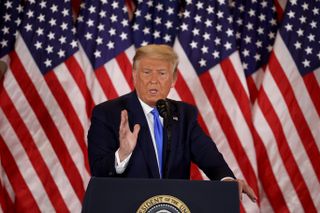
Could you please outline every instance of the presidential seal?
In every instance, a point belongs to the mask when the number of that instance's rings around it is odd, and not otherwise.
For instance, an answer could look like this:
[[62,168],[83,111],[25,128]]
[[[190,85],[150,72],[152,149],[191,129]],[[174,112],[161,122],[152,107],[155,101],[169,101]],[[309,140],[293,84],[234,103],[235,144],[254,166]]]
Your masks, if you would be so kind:
[[169,195],[158,195],[150,198],[141,204],[142,205],[138,208],[137,213],[190,213],[190,211],[186,204],[177,198],[173,196]]

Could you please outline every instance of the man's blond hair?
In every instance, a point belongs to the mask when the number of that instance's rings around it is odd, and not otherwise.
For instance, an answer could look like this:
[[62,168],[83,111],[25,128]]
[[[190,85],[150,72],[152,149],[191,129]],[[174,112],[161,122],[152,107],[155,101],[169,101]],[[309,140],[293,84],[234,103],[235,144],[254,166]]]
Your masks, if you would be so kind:
[[173,48],[167,45],[161,44],[162,45],[156,44],[152,44],[144,46],[143,46],[137,49],[136,53],[133,59],[133,69],[136,69],[138,65],[139,60],[142,58],[148,58],[160,60],[167,61],[172,65],[174,75],[175,77],[178,63],[178,57],[176,53],[174,52]]

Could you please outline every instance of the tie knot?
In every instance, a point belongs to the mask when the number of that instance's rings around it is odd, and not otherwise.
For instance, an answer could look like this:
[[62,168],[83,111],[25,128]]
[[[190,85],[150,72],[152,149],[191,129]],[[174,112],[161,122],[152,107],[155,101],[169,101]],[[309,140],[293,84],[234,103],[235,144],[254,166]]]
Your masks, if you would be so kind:
[[159,113],[157,109],[155,108],[150,112],[154,115],[153,116],[159,117]]

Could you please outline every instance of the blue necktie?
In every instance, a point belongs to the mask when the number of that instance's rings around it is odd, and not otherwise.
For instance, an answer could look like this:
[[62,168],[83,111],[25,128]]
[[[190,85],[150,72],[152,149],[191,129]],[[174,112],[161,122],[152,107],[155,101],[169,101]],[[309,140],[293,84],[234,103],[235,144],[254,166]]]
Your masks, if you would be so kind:
[[163,143],[163,129],[162,125],[160,121],[159,114],[157,110],[158,109],[154,109],[150,112],[153,114],[154,124],[154,133],[157,149],[159,165],[160,176],[162,179],[162,161]]

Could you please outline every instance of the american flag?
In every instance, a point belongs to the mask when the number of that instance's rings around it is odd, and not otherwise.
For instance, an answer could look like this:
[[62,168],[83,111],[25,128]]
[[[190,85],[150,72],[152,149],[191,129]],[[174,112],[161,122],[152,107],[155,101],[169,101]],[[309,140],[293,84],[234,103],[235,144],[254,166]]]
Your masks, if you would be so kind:
[[176,35],[178,30],[178,26],[180,21],[179,19],[180,5],[178,1],[147,1],[139,0],[136,6],[136,11],[135,9],[132,28],[135,47],[145,46],[145,45],[154,43],[155,44],[166,44],[171,45],[174,43]]
[[90,80],[91,89],[95,103],[99,103],[105,100],[111,99],[127,93],[133,89],[133,85],[131,79],[131,61],[134,54],[134,50],[131,33],[131,24],[128,17],[128,11],[124,1],[109,1],[103,0],[99,1],[87,0],[82,3],[80,7],[80,13],[77,19],[77,29],[82,50],[78,58],[79,63],[83,63],[83,66],[87,73],[93,73],[88,76]]
[[273,0],[267,0],[259,1],[255,0],[251,1],[233,0],[229,2],[234,20],[234,27],[236,34],[238,48],[245,73],[249,90],[251,103],[254,103],[263,77],[265,66],[267,64],[274,42],[278,28],[277,13],[276,7]]
[[[183,11],[180,29],[174,48],[178,53],[180,60],[178,81],[176,87],[177,92],[181,99],[193,103],[198,107],[200,114],[199,121],[216,143],[219,149],[224,155],[227,161],[237,177],[244,179],[252,186],[256,194],[258,194],[258,186],[256,174],[256,162],[253,139],[251,133],[252,124],[251,117],[249,96],[244,73],[236,45],[236,39],[234,35],[233,20],[226,1],[199,1],[186,1],[186,5]],[[258,206],[252,204],[245,198],[242,208],[246,211],[257,211]]]
[[288,1],[282,24],[276,37],[275,44],[269,60],[253,111],[254,126],[257,131],[257,156],[260,160],[259,167],[259,177],[262,183],[261,209],[265,209],[269,211],[276,210],[283,212],[317,212],[320,208],[320,163],[320,118],[320,87],[320,30],[319,26],[320,14],[320,0],[309,1],[293,0]]
[[18,0],[14,1],[10,1],[4,2],[0,4],[1,17],[0,22],[2,28],[0,32],[0,48],[1,46],[0,53],[0,57],[2,58],[12,50],[14,46],[18,28],[21,23],[21,18],[23,11],[23,6],[21,5],[19,0],[17,1]]
[[[1,84],[0,137],[2,172],[1,180],[7,205],[2,205],[3,211],[28,212],[79,211],[87,183],[89,179],[89,172],[85,137],[88,124],[88,118],[84,99],[81,95],[80,89],[72,76],[75,72],[74,65],[70,66],[73,54],[78,50],[77,41],[72,16],[70,1],[43,1],[37,2],[33,0],[25,2],[22,9],[18,2],[13,3],[9,1],[4,1],[6,12],[1,14],[2,20],[10,19],[15,23],[20,23],[19,30],[15,35],[16,39],[8,39],[8,46],[13,48],[0,58],[8,63],[8,69]],[[12,31],[9,35],[14,36],[16,24],[12,24],[7,27]],[[21,19],[17,18],[19,12],[22,12]]]
[[[82,1],[75,23],[72,19],[71,3],[77,4],[68,0],[44,1],[31,0],[20,6],[20,1],[0,1],[0,60],[8,64],[8,69],[0,82],[0,183],[0,212],[25,212],[80,211],[82,198],[90,176],[87,159],[86,136],[90,121],[91,110],[95,104],[117,97],[132,90],[131,66],[135,48],[148,43],[164,43],[173,45],[180,58],[178,81],[170,94],[171,98],[187,101],[197,106],[199,110],[199,121],[203,128],[214,140],[237,176],[246,180],[259,196],[259,204],[253,204],[244,196],[241,206],[242,211],[252,212],[315,211],[320,208],[319,185],[319,128],[320,83],[319,64],[320,59],[319,44],[319,1],[290,1],[272,52],[249,46],[236,46],[240,43],[245,43],[246,34],[236,37],[240,31],[236,28],[238,19],[235,9],[241,9],[237,0],[234,7],[226,0],[168,1],[153,0],[136,2],[135,11],[128,11],[124,1],[90,0]],[[250,22],[250,10],[256,11],[256,22],[251,21],[257,31],[260,25],[266,32],[275,31],[273,27],[275,11],[270,1],[252,1],[251,8],[238,13],[243,19],[243,24]],[[266,67],[265,74],[261,77],[262,85],[260,90],[257,86],[255,105],[251,108],[252,93],[248,79],[262,67]],[[262,63],[253,63],[253,58],[247,61],[242,56],[244,48],[261,55]],[[256,44],[261,36],[272,46],[273,41],[266,33],[262,35],[250,31],[248,35]],[[191,179],[206,179],[205,175],[193,165]],[[286,1],[275,1],[277,10],[283,9]],[[258,17],[266,13],[266,26]],[[242,66],[247,63],[251,71]],[[298,36],[302,29],[304,36]],[[244,2],[244,8],[250,8]],[[128,12],[134,19],[129,19]]]
[[[233,15],[235,31],[236,31],[237,45],[240,55],[241,60],[245,73],[250,96],[250,100],[253,106],[255,101],[264,76],[265,68],[271,53],[278,28],[279,19],[277,13],[282,14],[282,11],[277,10],[273,0],[255,1],[257,0],[250,1],[234,0],[228,2]],[[272,166],[270,162],[264,160],[267,158],[266,149],[263,145],[260,138],[255,129],[251,129],[255,140],[255,145],[257,160],[258,179],[263,188],[259,190],[260,199],[264,202],[266,199],[266,195],[271,198],[270,203],[272,204],[277,200],[273,198],[275,193],[267,187],[276,183],[272,173]]]

